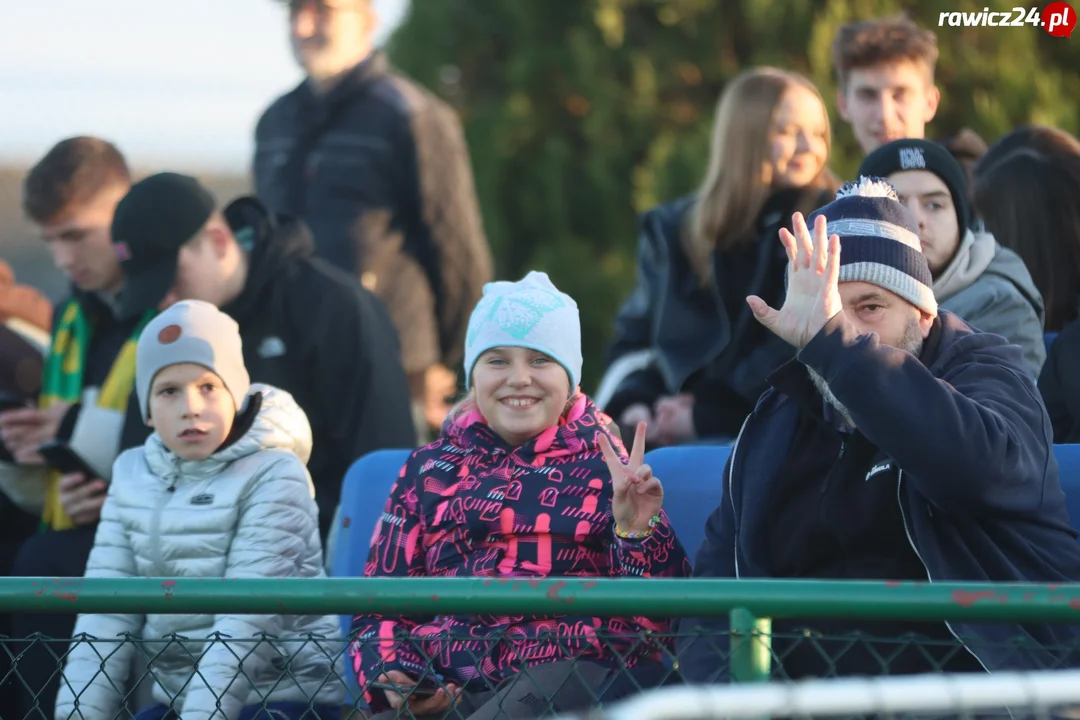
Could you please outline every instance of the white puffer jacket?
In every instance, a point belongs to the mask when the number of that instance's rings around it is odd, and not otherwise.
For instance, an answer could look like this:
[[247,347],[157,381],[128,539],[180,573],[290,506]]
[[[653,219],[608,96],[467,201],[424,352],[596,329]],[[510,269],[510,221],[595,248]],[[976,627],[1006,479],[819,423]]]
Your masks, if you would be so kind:
[[[253,385],[250,393],[262,393],[262,402],[251,428],[237,441],[203,461],[183,461],[166,449],[155,432],[142,447],[129,450],[117,458],[86,573],[87,577],[239,578],[324,577],[314,487],[305,466],[311,450],[311,431],[306,417],[289,393],[263,385]],[[114,639],[125,633],[145,638],[156,702],[174,704],[183,720],[233,720],[242,707],[268,701],[310,701],[339,704],[344,697],[333,658],[338,657],[340,630],[335,616],[247,615],[165,615],[81,614],[76,622],[75,637],[84,634],[107,642],[74,642],[68,656],[55,710],[55,718],[112,718],[117,713],[135,648],[130,642],[118,646]],[[286,639],[281,643],[255,642],[261,633]],[[242,642],[205,642],[216,633]],[[298,641],[308,635],[326,637],[322,643]],[[185,642],[159,640],[173,634],[183,637]]]

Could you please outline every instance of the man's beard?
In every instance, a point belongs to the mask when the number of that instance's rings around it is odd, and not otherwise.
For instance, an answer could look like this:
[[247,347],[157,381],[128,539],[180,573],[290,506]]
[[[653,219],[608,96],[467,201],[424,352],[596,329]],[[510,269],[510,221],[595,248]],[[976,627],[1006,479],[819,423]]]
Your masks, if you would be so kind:
[[[808,374],[812,382],[823,398],[831,407],[839,413],[848,426],[854,428],[855,424],[849,412],[830,390],[824,378],[812,369],[807,367]],[[899,345],[894,346],[918,357],[923,347],[923,339],[918,316],[914,316],[911,320]]]

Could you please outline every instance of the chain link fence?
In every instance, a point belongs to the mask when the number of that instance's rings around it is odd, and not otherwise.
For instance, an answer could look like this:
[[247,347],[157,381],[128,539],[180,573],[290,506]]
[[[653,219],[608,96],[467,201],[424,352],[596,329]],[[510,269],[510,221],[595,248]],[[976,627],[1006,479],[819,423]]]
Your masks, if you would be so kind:
[[[712,682],[746,687],[770,681],[790,686],[794,680],[922,672],[951,673],[969,653],[956,639],[880,634],[864,630],[833,631],[839,617],[848,628],[875,627],[883,621],[1080,623],[1080,586],[994,585],[932,585],[924,583],[604,579],[489,580],[485,579],[172,580],[150,579],[109,580],[0,578],[0,611],[127,613],[340,614],[343,631],[339,637],[224,637],[6,638],[2,644],[5,682],[40,700],[34,710],[18,715],[0,709],[0,719],[53,718],[49,712],[58,683],[68,683],[75,697],[90,697],[65,676],[65,658],[81,643],[92,649],[101,671],[93,682],[109,689],[108,713],[82,715],[87,720],[130,718],[154,703],[181,709],[189,689],[206,682],[199,664],[213,646],[227,646],[236,673],[226,687],[212,687],[223,707],[231,696],[248,710],[236,718],[325,717],[363,717],[400,707],[400,717],[525,718],[584,712],[638,699],[682,685],[690,669],[679,659],[695,648],[708,651],[688,656],[709,658]],[[350,617],[358,612],[426,619],[465,614],[471,619],[466,631],[356,638],[345,636]],[[683,628],[676,632],[605,633],[577,623],[558,622],[565,617],[689,617],[721,619],[707,631]],[[49,689],[21,683],[20,662],[46,657],[55,684]],[[1080,645],[1072,642],[1037,648],[1052,660],[1047,669],[1077,667]],[[487,631],[498,620],[544,616],[552,620],[524,638],[511,622],[507,631]],[[310,667],[298,667],[293,658],[303,655],[310,664],[312,647],[331,671],[313,685]],[[118,678],[104,671],[118,653],[128,659]],[[1031,640],[1006,643],[1018,653],[1031,649]],[[251,714],[285,705],[290,715]],[[402,666],[397,657],[417,658],[419,665]],[[522,643],[532,650],[522,662]]]

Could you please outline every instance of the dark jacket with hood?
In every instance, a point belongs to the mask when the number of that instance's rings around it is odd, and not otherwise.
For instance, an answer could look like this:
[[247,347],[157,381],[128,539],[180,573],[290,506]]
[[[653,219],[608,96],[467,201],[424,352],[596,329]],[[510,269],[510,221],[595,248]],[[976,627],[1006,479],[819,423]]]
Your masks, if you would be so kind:
[[351,276],[314,257],[314,245],[304,223],[283,219],[280,223],[255,198],[239,198],[223,211],[239,242],[249,249],[248,277],[241,295],[222,310],[238,321],[246,365],[252,381],[279,387],[290,393],[308,416],[315,442],[308,467],[315,484],[322,536],[325,540],[340,497],[342,480],[350,464],[365,453],[384,448],[410,448],[416,445],[407,384],[401,364],[397,334],[383,304]]
[[[725,468],[722,502],[707,523],[705,540],[694,561],[694,577],[869,579],[994,582],[1074,582],[1080,579],[1080,544],[1068,517],[1053,450],[1049,420],[1019,348],[997,335],[975,331],[946,310],[936,319],[919,357],[879,343],[877,334],[863,335],[840,313],[793,360],[771,376],[772,387],[746,421]],[[957,638],[969,652],[952,658],[949,669],[967,670],[981,666],[991,671],[1054,667],[1062,645],[1074,648],[1065,664],[1077,664],[1080,626],[1031,624],[808,622],[811,627],[831,627],[830,634],[857,629],[894,638],[910,630],[939,639]],[[686,641],[680,649],[680,664],[691,681],[712,681],[726,662],[718,647]],[[823,401],[807,376],[806,367],[819,373],[858,429],[844,436],[822,411]],[[889,672],[922,672],[930,669],[925,657],[913,655]],[[820,674],[821,657],[793,669],[795,674]],[[719,630],[716,621],[685,619],[680,634],[701,625]],[[1019,637],[1029,642],[1022,649],[1013,643]],[[848,672],[867,672],[857,665]]]
[[617,422],[626,408],[637,403],[652,405],[660,396],[686,392],[694,394],[694,424],[698,437],[734,436],[766,386],[767,374],[793,356],[792,348],[759,325],[749,310],[744,297],[755,293],[777,308],[783,303],[787,257],[778,235],[780,227],[789,227],[796,207],[815,209],[832,198],[832,192],[812,189],[781,191],[772,196],[758,216],[755,242],[713,256],[713,271],[707,284],[702,284],[681,242],[681,228],[696,199],[690,196],[655,208],[642,215],[639,245],[637,285],[618,313],[608,367],[595,401]]
[[486,282],[492,279],[492,259],[482,225],[469,157],[460,121],[452,108],[415,83],[392,71],[383,52],[375,52],[324,96],[317,95],[307,80],[274,102],[257,123],[254,177],[258,196],[275,212],[305,219],[312,231],[317,255],[358,278],[386,304],[401,336],[402,358],[410,375],[439,362],[451,368],[460,362],[468,320]]

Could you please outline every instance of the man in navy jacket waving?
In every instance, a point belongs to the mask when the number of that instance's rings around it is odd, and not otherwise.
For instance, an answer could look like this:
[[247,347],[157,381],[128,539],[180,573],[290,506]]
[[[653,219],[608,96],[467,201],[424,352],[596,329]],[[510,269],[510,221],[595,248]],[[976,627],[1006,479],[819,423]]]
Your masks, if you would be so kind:
[[[862,178],[838,191],[836,200],[810,216],[812,231],[800,215],[794,218],[794,234],[780,231],[789,259],[787,296],[779,311],[753,296],[747,299],[758,321],[797,349],[797,357],[770,375],[770,387],[746,421],[725,468],[722,502],[707,523],[705,540],[694,562],[695,577],[859,579],[1019,582],[1070,582],[1080,580],[1080,545],[1065,508],[1047,414],[1019,349],[999,336],[975,331],[954,315],[938,310],[914,220],[884,180]],[[1080,664],[1080,626],[876,621],[773,621],[773,652],[786,677],[866,674],[1046,668]],[[718,682],[727,678],[726,653],[715,640],[727,628],[724,621],[684,619],[680,629],[679,666],[689,682]],[[851,640],[853,632],[879,641]],[[693,638],[698,626],[710,632]]]

